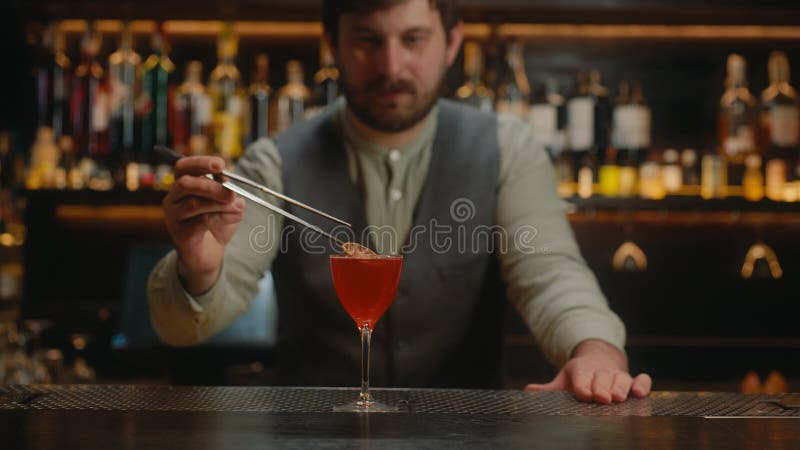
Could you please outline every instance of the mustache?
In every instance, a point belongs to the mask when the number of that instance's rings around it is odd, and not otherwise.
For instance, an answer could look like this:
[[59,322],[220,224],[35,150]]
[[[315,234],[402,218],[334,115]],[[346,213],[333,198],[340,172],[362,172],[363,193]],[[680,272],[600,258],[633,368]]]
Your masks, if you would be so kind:
[[399,93],[416,94],[416,87],[411,81],[403,79],[391,79],[384,77],[370,82],[365,86],[364,90],[369,93]]

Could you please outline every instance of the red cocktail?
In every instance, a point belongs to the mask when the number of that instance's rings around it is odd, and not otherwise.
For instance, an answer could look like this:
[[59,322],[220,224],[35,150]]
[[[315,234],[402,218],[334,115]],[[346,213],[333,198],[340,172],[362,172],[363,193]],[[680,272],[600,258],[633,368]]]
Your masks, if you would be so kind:
[[386,412],[397,411],[397,408],[375,402],[369,392],[369,355],[371,334],[376,323],[388,308],[393,300],[399,281],[403,260],[403,256],[386,256],[382,255],[364,256],[347,256],[331,255],[330,260],[333,283],[339,299],[345,309],[354,320],[360,332],[362,340],[362,385],[359,400],[333,409],[336,411],[377,412]]

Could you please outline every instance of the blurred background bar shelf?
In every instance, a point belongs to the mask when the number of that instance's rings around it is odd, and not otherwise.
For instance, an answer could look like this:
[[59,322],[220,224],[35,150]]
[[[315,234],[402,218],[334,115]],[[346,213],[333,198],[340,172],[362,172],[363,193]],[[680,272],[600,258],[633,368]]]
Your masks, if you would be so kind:
[[[567,215],[584,255],[611,304],[627,324],[632,370],[652,372],[658,389],[800,391],[800,329],[796,325],[800,312],[800,119],[795,91],[800,70],[800,3],[795,0],[562,0],[463,0],[466,45],[448,75],[443,96],[514,116],[532,125],[536,144],[548,151]],[[0,53],[7,62],[0,71],[0,265],[0,342],[55,373],[50,382],[173,384],[270,384],[275,311],[271,277],[266,276],[252,310],[214,342],[190,350],[163,347],[149,326],[145,287],[150,268],[171,248],[159,206],[175,175],[149,152],[154,143],[166,144],[186,154],[216,154],[234,164],[248,144],[323,111],[338,95],[339,74],[322,39],[320,0],[29,0],[11,0],[0,5]],[[511,388],[554,375],[522,323],[509,307],[505,345],[506,383]],[[540,236],[537,250],[557,253],[558,243]]]

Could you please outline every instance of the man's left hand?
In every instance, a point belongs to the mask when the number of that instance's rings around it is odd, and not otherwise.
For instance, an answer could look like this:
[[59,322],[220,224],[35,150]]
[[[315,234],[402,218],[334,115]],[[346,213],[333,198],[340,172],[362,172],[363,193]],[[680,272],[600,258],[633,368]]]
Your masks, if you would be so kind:
[[574,392],[578,400],[609,404],[613,402],[623,402],[628,398],[629,394],[639,398],[645,397],[650,393],[652,385],[651,377],[646,374],[640,374],[634,378],[628,373],[627,358],[624,353],[612,345],[600,340],[587,340],[580,343],[573,352],[573,356],[563,367],[551,382],[544,384],[529,384],[524,388],[527,392],[568,390]]

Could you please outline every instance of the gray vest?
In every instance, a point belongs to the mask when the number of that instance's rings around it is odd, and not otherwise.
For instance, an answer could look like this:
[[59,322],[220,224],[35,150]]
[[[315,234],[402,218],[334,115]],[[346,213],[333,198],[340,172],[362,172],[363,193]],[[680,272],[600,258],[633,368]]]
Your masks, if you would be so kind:
[[[497,117],[445,100],[440,100],[438,126],[426,181],[415,211],[398,292],[392,305],[375,327],[372,343],[371,382],[373,386],[492,388],[501,386],[502,320],[505,303],[496,258],[486,240],[495,221],[499,165]],[[286,220],[282,240],[284,247],[272,265],[279,310],[277,363],[279,383],[293,385],[357,386],[360,375],[360,343],[357,328],[337,299],[330,273],[329,258],[334,245]],[[367,225],[362,194],[349,177],[346,154],[333,113],[329,112],[294,127],[274,138],[282,158],[284,193],[352,223],[357,238]],[[288,204],[289,211],[329,230],[336,225]],[[325,251],[307,251],[308,244],[324,247]]]

